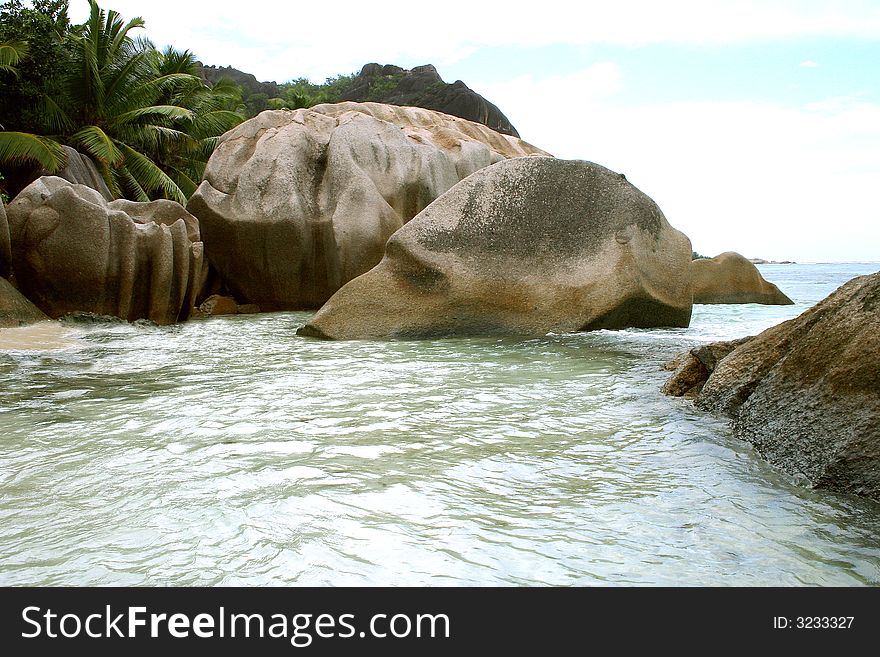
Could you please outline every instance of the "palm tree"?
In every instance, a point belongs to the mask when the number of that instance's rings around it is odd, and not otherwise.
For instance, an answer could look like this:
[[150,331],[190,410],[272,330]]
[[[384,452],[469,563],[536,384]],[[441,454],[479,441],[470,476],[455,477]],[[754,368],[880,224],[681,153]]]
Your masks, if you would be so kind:
[[[27,133],[17,132],[7,132],[0,123],[0,161],[20,162],[25,161],[34,161],[51,172],[59,171],[65,164],[65,156],[63,151],[55,140]],[[18,78],[18,65],[28,54],[28,47],[26,43],[16,39],[0,43],[0,73],[5,73]]]
[[125,22],[117,12],[102,10],[95,0],[90,0],[90,15],[86,23],[69,31],[66,37],[70,46],[72,65],[64,74],[62,99],[45,97],[41,107],[45,134],[60,136],[53,139],[24,133],[0,132],[0,160],[35,160],[51,172],[63,167],[63,152],[60,161],[52,158],[61,150],[56,141],[67,142],[92,157],[114,197],[127,196],[136,200],[164,197],[184,203],[195,189],[218,136],[241,121],[242,117],[226,109],[230,91],[222,87],[211,90],[195,73],[195,57],[187,51],[180,53],[171,49],[159,54],[147,39],[131,37],[132,32],[144,26],[143,18],[137,17]]
[[241,88],[230,80],[222,79],[209,88],[198,75],[198,63],[194,54],[188,50],[179,51],[169,47],[161,52],[154,51],[153,67],[156,79],[174,79],[163,87],[155,104],[185,108],[190,111],[189,117],[171,120],[165,127],[152,129],[146,134],[151,138],[143,149],[181,189],[187,197],[194,193],[204,173],[206,162],[219,142],[219,136],[242,122],[243,117],[233,109],[241,104]]

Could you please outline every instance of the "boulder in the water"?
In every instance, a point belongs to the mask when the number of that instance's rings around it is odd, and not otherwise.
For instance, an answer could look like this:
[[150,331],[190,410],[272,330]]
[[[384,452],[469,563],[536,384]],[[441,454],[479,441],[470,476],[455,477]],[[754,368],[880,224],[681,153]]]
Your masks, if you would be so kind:
[[688,326],[692,295],[689,284],[690,240],[669,225],[657,205],[620,175],[593,163],[544,157],[507,160],[478,171],[453,187],[390,238],[381,264],[344,286],[300,331],[304,335],[333,339],[380,338],[424,338],[436,336],[505,334],[536,335],[555,332],[633,327]]
[[696,407],[732,417],[735,436],[750,442],[772,464],[812,486],[861,495],[880,500],[880,328],[880,273],[854,278],[804,314],[762,332],[720,360],[696,399]]
[[765,280],[755,265],[743,256],[734,252],[725,252],[713,258],[702,258],[693,260],[691,264],[691,274],[695,304],[737,304],[754,303],[770,305],[793,305],[792,300],[781,291],[776,285]]
[[208,260],[216,269],[230,293],[242,303],[255,303],[267,311],[318,307],[348,281],[379,263],[386,241],[399,228],[449,188],[474,171],[507,158],[546,153],[514,137],[499,134],[486,126],[421,108],[347,102],[291,111],[267,111],[229,131],[208,162],[203,182],[188,203],[188,210],[199,218]]

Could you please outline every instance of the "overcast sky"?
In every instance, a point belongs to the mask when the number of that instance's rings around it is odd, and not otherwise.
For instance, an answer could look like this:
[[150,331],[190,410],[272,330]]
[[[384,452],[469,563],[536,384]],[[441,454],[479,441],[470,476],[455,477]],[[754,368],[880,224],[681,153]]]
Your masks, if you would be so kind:
[[[191,49],[205,63],[231,66],[277,82],[303,76],[318,82],[334,74],[354,72],[370,61],[408,67],[432,62],[448,82],[460,79],[500,107],[526,140],[560,157],[592,160],[622,173],[657,202],[672,225],[688,234],[696,250],[709,256],[732,249],[751,257],[805,261],[880,260],[880,1],[737,1],[685,0],[480,2],[449,0],[439,3],[394,0],[318,2],[135,0],[103,0],[102,7],[146,19],[146,35],[159,45]],[[87,14],[87,0],[71,0],[72,20],[82,21]]]

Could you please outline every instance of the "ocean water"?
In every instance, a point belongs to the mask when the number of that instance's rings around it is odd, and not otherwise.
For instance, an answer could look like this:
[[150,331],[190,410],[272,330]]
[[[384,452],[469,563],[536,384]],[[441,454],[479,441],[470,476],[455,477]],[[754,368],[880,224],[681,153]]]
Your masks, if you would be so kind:
[[666,359],[697,343],[748,335],[795,316],[856,275],[880,270],[880,264],[761,265],[762,273],[796,301],[796,306],[696,306],[690,329],[606,331],[528,339],[450,339],[419,342],[321,342],[294,335],[309,313],[285,313],[217,318],[170,327],[117,323],[68,324],[65,339],[52,350],[0,349],[0,585],[880,585],[880,504],[798,486],[733,437],[726,421],[695,411],[689,402],[660,395]]

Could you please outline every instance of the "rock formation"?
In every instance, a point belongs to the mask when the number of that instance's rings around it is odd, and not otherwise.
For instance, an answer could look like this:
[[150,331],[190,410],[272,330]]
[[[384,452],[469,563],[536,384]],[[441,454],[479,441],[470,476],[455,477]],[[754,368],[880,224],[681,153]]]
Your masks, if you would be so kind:
[[334,339],[381,338],[424,338],[436,336],[506,334],[540,335],[545,333],[628,327],[687,326],[692,310],[688,271],[692,249],[688,238],[670,226],[655,203],[618,174],[590,162],[558,160],[546,157],[509,159],[475,173],[452,188],[391,237],[381,264],[339,290],[300,332],[304,335]]
[[719,362],[696,399],[696,407],[732,417],[735,436],[751,443],[770,463],[810,485],[880,499],[880,313],[880,273],[855,278],[798,317],[768,329],[737,348]]
[[259,82],[253,74],[241,71],[230,66],[222,67],[207,65],[197,62],[197,74],[206,82],[212,86],[222,79],[229,79],[243,88],[249,95],[261,93],[270,98],[278,97],[279,92],[277,82]]
[[736,340],[717,342],[699,346],[681,354],[665,365],[665,369],[674,371],[662,390],[663,393],[672,396],[693,398],[697,396],[720,361],[736,348],[751,339],[752,336]]
[[694,260],[691,264],[691,272],[694,294],[694,304],[729,304],[754,303],[772,305],[793,305],[792,300],[779,290],[776,285],[765,280],[754,264],[740,254],[733,252],[725,252],[713,258],[703,258]]
[[451,84],[444,82],[433,65],[424,65],[407,70],[397,66],[371,63],[365,65],[342,96],[341,100],[362,102],[372,101],[394,105],[421,107],[441,112],[485,125],[502,134],[519,137],[518,132],[499,108],[471,89],[460,79]]
[[50,319],[29,301],[10,283],[4,278],[0,277],[0,328],[16,327]]
[[114,200],[113,196],[110,191],[92,159],[68,146],[62,146],[66,156],[66,164],[63,169],[55,173],[42,172],[36,177],[52,175],[65,179],[71,183],[85,185],[97,191],[108,201]]
[[11,237],[14,274],[21,291],[49,316],[56,318],[67,313],[79,311],[116,316],[130,321],[145,318],[160,324],[168,324],[187,318],[202,281],[202,263],[203,249],[197,220],[176,203],[164,200],[142,203],[120,200],[108,203],[96,190],[52,176],[39,178],[21,192],[7,209]]
[[239,305],[234,298],[217,294],[214,294],[205,299],[198,308],[194,310],[193,316],[203,317],[221,315],[244,314],[250,314],[259,313],[261,309],[257,306],[252,304]]
[[11,244],[8,223],[4,205],[0,199],[0,278],[9,278],[12,271],[12,267]]
[[229,131],[208,162],[203,182],[187,206],[199,220],[208,258],[222,277],[231,295],[244,303],[256,303],[265,311],[319,307],[345,283],[379,263],[386,240],[407,221],[460,180],[475,171],[506,158],[546,153],[520,140],[493,131],[482,125],[428,110],[367,103],[342,103],[292,111],[267,111]]

